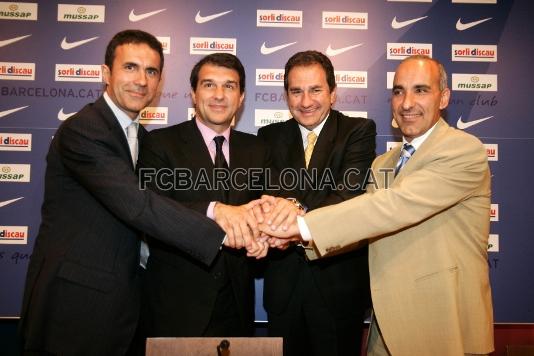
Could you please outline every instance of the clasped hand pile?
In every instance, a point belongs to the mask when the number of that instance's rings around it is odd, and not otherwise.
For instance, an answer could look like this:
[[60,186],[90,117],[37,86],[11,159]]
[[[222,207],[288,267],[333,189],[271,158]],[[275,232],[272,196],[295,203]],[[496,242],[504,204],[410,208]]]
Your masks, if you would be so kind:
[[284,249],[288,247],[290,242],[301,240],[297,223],[297,215],[304,215],[304,211],[298,208],[292,201],[263,194],[261,198],[239,206],[235,206],[217,203],[214,208],[214,220],[225,232],[227,236],[224,242],[225,246],[238,249],[246,248],[247,256],[259,259],[266,256],[269,247]]

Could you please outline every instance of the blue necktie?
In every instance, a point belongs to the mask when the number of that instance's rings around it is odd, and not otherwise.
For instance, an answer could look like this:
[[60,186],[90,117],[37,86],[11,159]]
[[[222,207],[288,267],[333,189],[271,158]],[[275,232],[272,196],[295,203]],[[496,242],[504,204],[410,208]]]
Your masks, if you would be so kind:
[[395,177],[398,173],[407,162],[414,153],[415,149],[411,144],[405,143],[402,150],[401,155],[395,169]]

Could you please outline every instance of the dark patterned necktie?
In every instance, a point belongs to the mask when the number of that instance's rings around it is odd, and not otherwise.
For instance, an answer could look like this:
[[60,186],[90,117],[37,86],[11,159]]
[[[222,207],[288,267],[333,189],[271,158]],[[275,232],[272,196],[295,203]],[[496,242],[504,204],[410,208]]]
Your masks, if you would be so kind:
[[[217,169],[224,169],[228,170],[228,165],[222,150],[222,146],[225,140],[225,136],[217,136],[213,139],[216,146],[216,151],[214,163],[214,167]],[[228,203],[228,190],[224,189],[224,187],[221,187],[221,203]]]

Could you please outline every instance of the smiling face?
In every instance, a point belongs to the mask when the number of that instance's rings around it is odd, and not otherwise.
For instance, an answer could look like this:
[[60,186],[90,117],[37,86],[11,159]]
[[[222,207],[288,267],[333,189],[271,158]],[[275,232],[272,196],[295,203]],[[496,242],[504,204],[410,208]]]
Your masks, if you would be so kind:
[[309,65],[299,65],[294,67],[289,71],[288,76],[287,101],[289,109],[294,119],[300,124],[310,130],[316,127],[325,119],[329,112],[332,104],[336,101],[336,87],[331,92],[327,82],[325,70],[318,64],[313,64]]
[[113,102],[131,118],[135,119],[140,111],[150,104],[154,97],[157,91],[161,76],[160,67],[160,55],[146,44],[127,43],[116,47],[112,68],[103,64],[103,79],[107,86],[106,91]]
[[239,82],[239,75],[236,70],[208,63],[206,63],[199,69],[197,87],[191,90],[192,99],[195,105],[196,114],[196,118],[216,132],[220,133],[226,130],[230,125],[234,116],[241,105],[244,98],[244,93],[241,93]]
[[411,59],[403,62],[399,65],[395,74],[393,86],[391,104],[393,116],[406,140],[409,142],[414,138],[421,136],[425,133],[439,120],[441,110],[445,108],[448,104],[450,96],[450,91],[447,87],[440,91],[440,76],[438,64],[433,61],[426,59]]

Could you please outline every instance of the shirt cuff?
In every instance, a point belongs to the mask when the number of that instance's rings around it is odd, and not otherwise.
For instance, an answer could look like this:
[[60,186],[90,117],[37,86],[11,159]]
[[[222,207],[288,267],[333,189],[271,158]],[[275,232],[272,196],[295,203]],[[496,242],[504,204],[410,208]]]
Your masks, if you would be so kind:
[[206,216],[212,220],[214,220],[214,207],[216,202],[214,201],[212,201],[208,206],[206,214]]
[[304,217],[300,216],[297,216],[297,221],[300,234],[301,234],[302,240],[307,241],[312,241],[312,238],[311,233],[305,221]]

